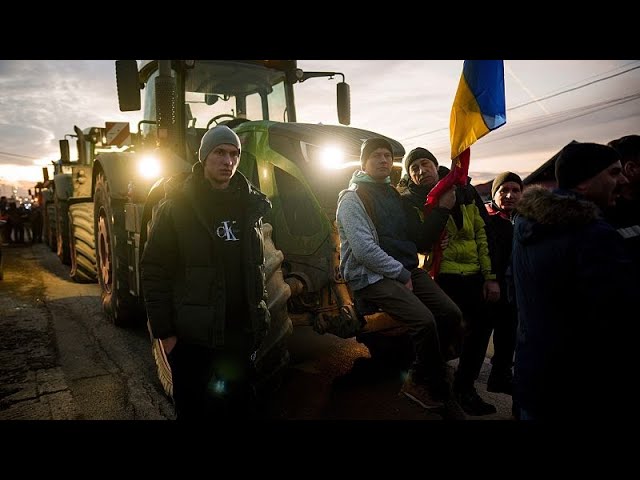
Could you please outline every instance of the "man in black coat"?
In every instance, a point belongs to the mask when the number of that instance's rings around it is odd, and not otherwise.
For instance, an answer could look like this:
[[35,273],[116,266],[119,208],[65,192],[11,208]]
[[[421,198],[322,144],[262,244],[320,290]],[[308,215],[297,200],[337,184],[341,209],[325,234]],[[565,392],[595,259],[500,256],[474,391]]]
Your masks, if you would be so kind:
[[555,171],[559,189],[553,191],[537,188],[529,188],[520,199],[514,230],[513,263],[516,297],[519,317],[514,374],[514,403],[519,406],[521,420],[593,420],[625,417],[635,396],[630,393],[636,375],[632,364],[637,318],[636,298],[640,290],[638,279],[619,233],[602,218],[602,209],[614,205],[621,188],[627,181],[623,175],[619,154],[611,147],[593,143],[572,143],[563,148],[556,162]]
[[271,206],[266,196],[254,187],[237,169],[241,147],[239,136],[226,126],[216,126],[203,136],[199,152],[199,163],[194,164],[192,173],[183,183],[167,194],[156,215],[141,261],[145,303],[153,336],[161,340],[171,367],[173,379],[173,394],[178,420],[246,418],[258,412],[255,395],[255,355],[265,336],[269,325],[264,272],[264,247],[261,227],[262,218]]
[[494,353],[491,361],[492,367],[487,383],[487,391],[512,394],[512,370],[516,336],[517,316],[515,305],[508,297],[507,270],[511,263],[511,257],[513,237],[513,218],[517,204],[521,197],[523,188],[521,176],[509,171],[498,174],[492,183],[491,194],[491,201],[485,205],[489,218],[489,223],[494,234],[495,244],[494,267],[500,287],[500,299],[490,306],[493,329],[493,337]]
[[616,228],[623,238],[628,251],[635,263],[636,269],[640,269],[640,135],[626,135],[607,143],[620,154],[623,172],[629,183],[624,185],[614,207],[609,207],[605,213],[606,219]]

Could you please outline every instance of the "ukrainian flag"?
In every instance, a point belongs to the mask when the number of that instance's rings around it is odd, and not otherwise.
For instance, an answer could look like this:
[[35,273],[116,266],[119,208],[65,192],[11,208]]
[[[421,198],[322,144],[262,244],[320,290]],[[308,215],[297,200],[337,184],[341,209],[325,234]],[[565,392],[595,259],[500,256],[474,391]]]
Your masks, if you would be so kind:
[[451,158],[455,159],[479,139],[489,132],[505,124],[506,118],[504,78],[504,65],[502,60],[465,60],[462,74],[452,108],[450,121]]

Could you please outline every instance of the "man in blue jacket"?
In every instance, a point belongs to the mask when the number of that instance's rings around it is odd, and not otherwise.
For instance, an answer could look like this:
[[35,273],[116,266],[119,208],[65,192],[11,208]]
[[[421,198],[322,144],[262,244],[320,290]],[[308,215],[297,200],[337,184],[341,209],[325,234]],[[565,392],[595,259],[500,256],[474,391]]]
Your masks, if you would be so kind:
[[336,215],[340,239],[340,271],[357,298],[374,305],[408,326],[415,352],[415,362],[400,392],[427,409],[439,408],[449,404],[451,389],[446,374],[444,352],[452,337],[459,332],[462,319],[462,312],[431,278],[425,270],[418,268],[418,253],[436,241],[448,217],[448,208],[436,209],[430,221],[422,224],[418,215],[406,207],[399,194],[389,182],[393,163],[393,151],[390,143],[384,138],[373,138],[365,141],[361,148],[361,169],[354,173],[349,188],[340,193]]
[[623,175],[619,154],[610,146],[577,142],[565,146],[556,161],[555,172],[559,188],[551,192],[539,187],[527,189],[520,200],[514,229],[513,264],[518,320],[514,375],[514,403],[519,407],[521,419],[544,420],[589,420],[628,415],[630,402],[636,397],[629,392],[635,375],[631,354],[636,340],[637,298],[640,286],[630,258],[625,251],[622,238],[611,225],[602,219],[602,210],[615,204],[621,188],[627,181]]

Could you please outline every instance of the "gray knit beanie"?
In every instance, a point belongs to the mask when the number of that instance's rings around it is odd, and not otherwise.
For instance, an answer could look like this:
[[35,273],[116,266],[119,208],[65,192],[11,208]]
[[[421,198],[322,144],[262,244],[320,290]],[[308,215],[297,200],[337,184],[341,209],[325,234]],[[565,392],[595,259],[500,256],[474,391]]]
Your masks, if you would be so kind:
[[229,144],[238,148],[239,152],[241,151],[241,145],[239,137],[235,132],[225,125],[219,125],[207,131],[202,138],[199,153],[199,161],[204,164],[204,162],[211,151],[220,144]]

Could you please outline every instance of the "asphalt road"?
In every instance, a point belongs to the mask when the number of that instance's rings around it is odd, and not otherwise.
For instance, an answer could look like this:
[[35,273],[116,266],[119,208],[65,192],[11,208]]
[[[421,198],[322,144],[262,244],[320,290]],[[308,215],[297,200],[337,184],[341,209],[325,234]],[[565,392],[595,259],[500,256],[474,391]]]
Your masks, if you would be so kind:
[[[172,404],[165,396],[156,375],[146,327],[122,329],[111,325],[101,312],[98,286],[73,283],[68,274],[69,267],[62,265],[55,254],[44,244],[3,247],[5,278],[0,283],[0,419],[69,419],[150,420],[175,418]],[[341,339],[331,335],[317,335],[310,327],[296,326],[290,342],[291,364],[271,401],[271,418],[282,420],[441,420],[440,414],[426,411],[398,393],[405,373],[397,367],[381,365],[371,360],[367,348],[353,339]],[[505,420],[510,418],[511,396],[486,392],[487,362],[476,385],[481,396],[497,406],[498,412],[494,415],[467,418],[481,420]]]

